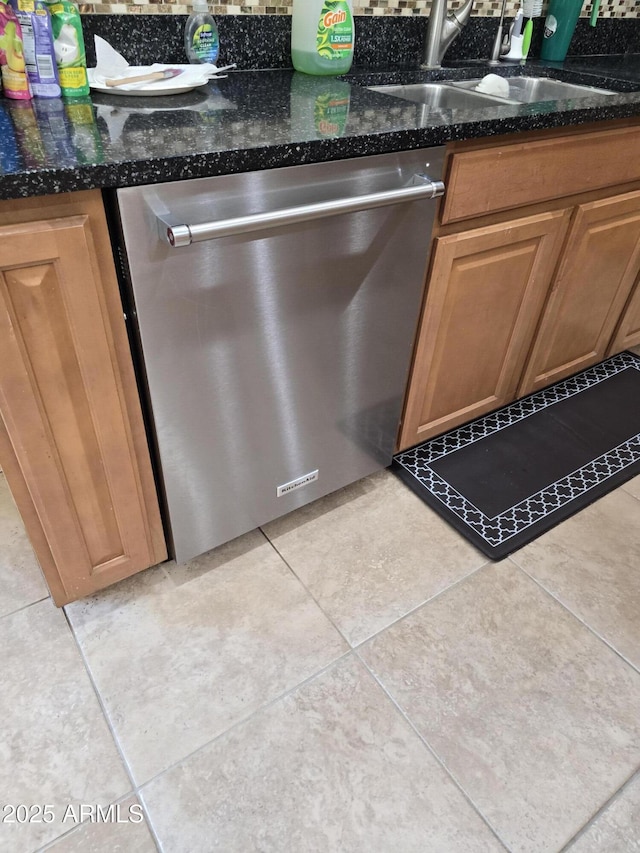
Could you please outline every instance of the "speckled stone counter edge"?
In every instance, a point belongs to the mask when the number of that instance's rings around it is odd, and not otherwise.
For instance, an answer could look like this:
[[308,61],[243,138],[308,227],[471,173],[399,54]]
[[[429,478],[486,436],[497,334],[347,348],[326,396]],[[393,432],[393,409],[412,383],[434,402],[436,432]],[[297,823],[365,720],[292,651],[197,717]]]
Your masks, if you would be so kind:
[[[136,185],[347,158],[443,144],[448,141],[567,126],[576,124],[640,116],[640,93],[593,104],[584,103],[579,109],[519,110],[516,115],[482,112],[462,122],[452,115],[450,122],[405,128],[387,132],[381,127],[374,132],[325,140],[291,139],[288,144],[269,144],[239,139],[227,150],[205,150],[162,158],[131,155],[110,163],[52,168],[47,167],[18,170],[0,176],[0,198],[6,199],[100,187],[106,188]],[[455,71],[426,74],[418,71],[415,58],[409,54],[410,62],[402,68],[402,63],[395,63],[396,71],[375,74],[375,64],[349,77],[361,85],[384,82],[410,82],[419,77],[426,80],[455,75]],[[572,74],[573,81],[606,87],[609,82],[606,71],[601,69],[598,77]],[[618,80],[615,88],[620,92],[640,90],[640,73],[636,79]],[[252,86],[266,72],[249,70],[238,75],[246,86]],[[173,44],[180,34],[179,21],[172,16],[158,16],[174,28]],[[150,44],[150,34],[145,38],[129,30],[128,44]],[[491,69],[478,65],[461,73],[466,77],[481,76]],[[130,26],[145,27],[150,16],[127,17]],[[115,23],[106,16],[88,16],[107,28]],[[396,34],[399,40],[407,36],[403,21],[389,19],[392,26],[404,25]],[[242,16],[242,26],[252,27],[257,16]],[[413,34],[414,46],[419,47],[422,35],[418,25]],[[102,34],[114,43],[113,32],[103,29]],[[285,17],[272,16],[270,22],[287,21]],[[165,55],[166,62],[177,61],[170,55]],[[144,61],[144,57],[138,54],[133,61]],[[515,70],[503,69],[502,73],[514,73]]]
[[[525,131],[559,128],[591,122],[639,117],[640,113],[640,93],[613,98],[615,102],[562,111],[528,112],[525,105],[517,115],[498,116],[480,112],[476,120],[359,135],[321,140],[314,140],[212,151],[161,158],[155,157],[135,158],[110,164],[80,165],[72,168],[31,170],[0,176],[0,199],[16,198],[95,188],[115,188],[313,163],[442,145],[450,141],[501,135]],[[399,83],[404,78],[413,79],[410,72],[390,75],[368,74],[361,76],[360,84],[367,85],[395,78]],[[270,72],[245,72],[248,86],[252,75]],[[591,85],[597,84],[592,76],[585,75],[584,79]],[[509,111],[504,108],[497,108],[496,113]],[[577,81],[579,75],[570,75]]]

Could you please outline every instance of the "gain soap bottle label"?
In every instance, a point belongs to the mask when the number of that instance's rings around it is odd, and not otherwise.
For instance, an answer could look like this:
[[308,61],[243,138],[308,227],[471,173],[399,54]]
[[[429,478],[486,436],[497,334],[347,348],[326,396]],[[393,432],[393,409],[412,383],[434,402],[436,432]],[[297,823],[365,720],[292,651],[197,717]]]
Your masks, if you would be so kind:
[[315,127],[320,138],[333,138],[343,136],[349,112],[350,101],[348,84],[343,84],[347,91],[346,97],[341,91],[332,91],[319,94],[315,100],[314,113]]
[[325,0],[318,25],[317,36],[317,52],[322,58],[330,60],[344,60],[349,56],[353,48],[353,22],[350,8],[345,0]]

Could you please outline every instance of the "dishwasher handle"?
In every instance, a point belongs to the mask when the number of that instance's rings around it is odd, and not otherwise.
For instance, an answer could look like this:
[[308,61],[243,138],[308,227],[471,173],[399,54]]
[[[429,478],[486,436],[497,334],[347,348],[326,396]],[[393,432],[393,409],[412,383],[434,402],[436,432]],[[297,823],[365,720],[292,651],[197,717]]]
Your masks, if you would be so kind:
[[269,229],[299,222],[313,220],[335,215],[349,213],[416,200],[433,199],[443,195],[445,190],[444,182],[432,181],[426,174],[415,174],[409,186],[353,197],[307,204],[283,209],[194,225],[184,224],[172,224],[168,215],[156,214],[160,236],[175,248],[222,237]]

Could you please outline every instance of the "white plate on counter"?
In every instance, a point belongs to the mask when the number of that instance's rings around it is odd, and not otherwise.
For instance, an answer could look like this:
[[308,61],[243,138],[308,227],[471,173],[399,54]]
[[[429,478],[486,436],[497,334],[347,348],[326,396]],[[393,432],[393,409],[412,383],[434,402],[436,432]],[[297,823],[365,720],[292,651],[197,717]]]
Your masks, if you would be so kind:
[[[95,68],[89,68],[87,71],[90,88],[95,91],[112,95],[142,97],[154,97],[180,94],[192,91],[208,82],[208,77],[193,77],[194,66],[174,64],[163,66],[167,68],[179,68],[186,73],[169,79],[155,82],[138,83],[116,87],[107,87],[102,78],[95,80]],[[129,66],[127,71],[130,75],[147,73],[151,70],[158,70],[157,68],[146,66]]]

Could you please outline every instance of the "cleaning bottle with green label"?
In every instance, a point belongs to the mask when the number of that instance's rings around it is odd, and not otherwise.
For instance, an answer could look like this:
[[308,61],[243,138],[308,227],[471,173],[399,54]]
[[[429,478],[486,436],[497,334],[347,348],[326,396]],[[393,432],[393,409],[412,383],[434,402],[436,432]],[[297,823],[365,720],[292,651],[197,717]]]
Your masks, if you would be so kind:
[[86,58],[81,19],[77,5],[69,0],[56,0],[52,2],[47,0],[48,8],[51,17],[54,51],[58,70],[59,82],[63,98],[78,98],[88,96],[90,91],[86,68]]
[[185,50],[189,62],[193,64],[202,63],[208,63],[215,64],[219,53],[219,38],[217,26],[214,19],[209,12],[206,0],[194,0],[192,13],[186,23],[184,37]]
[[315,75],[337,75],[349,72],[353,59],[355,32],[352,0],[293,0],[291,47],[292,62],[297,71]]

